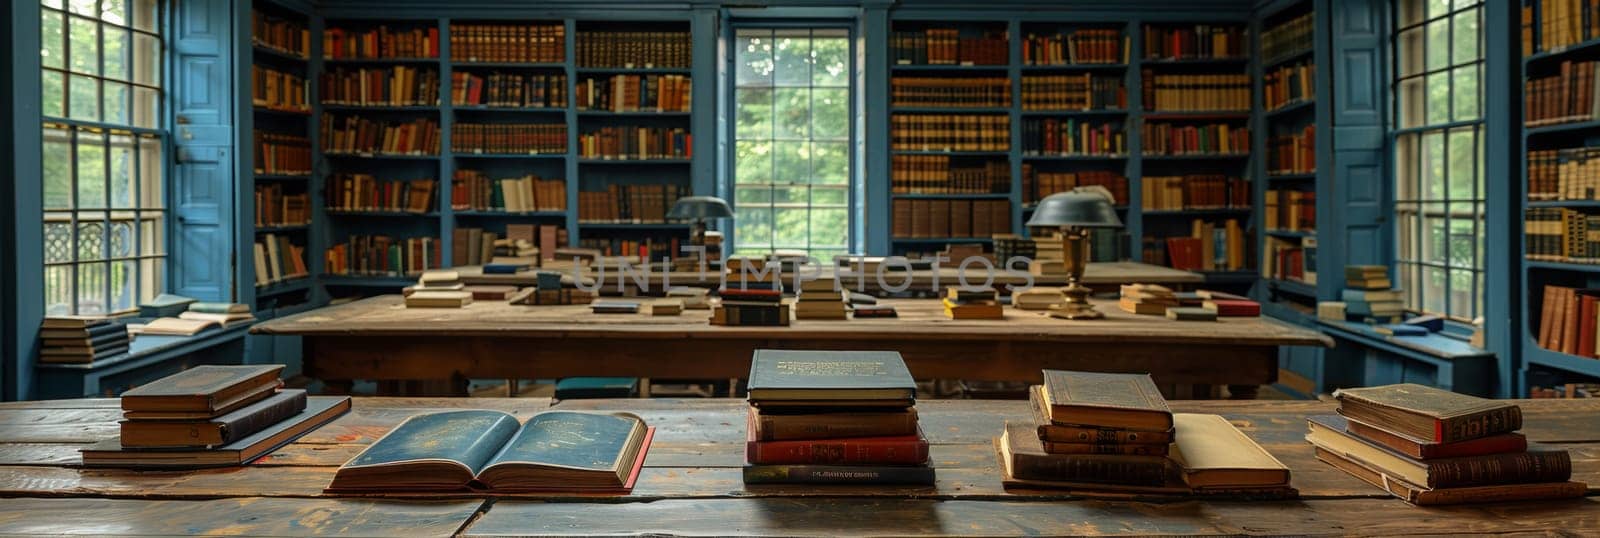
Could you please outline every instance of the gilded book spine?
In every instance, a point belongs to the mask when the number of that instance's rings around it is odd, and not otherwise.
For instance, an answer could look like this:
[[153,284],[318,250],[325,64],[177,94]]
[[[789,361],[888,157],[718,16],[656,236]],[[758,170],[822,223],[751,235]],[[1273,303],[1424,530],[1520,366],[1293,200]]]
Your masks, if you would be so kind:
[[812,414],[759,414],[756,418],[756,434],[758,440],[767,441],[915,435],[917,431],[917,416],[914,410],[909,409],[905,412],[889,413],[834,413]]
[[1130,485],[1160,486],[1165,484],[1169,473],[1168,460],[1163,457],[1107,455],[1088,455],[1074,456],[1058,455],[1045,457],[1016,454],[1013,461],[1013,475],[1018,479],[1072,482],[1107,483]]
[[1044,441],[1043,444],[1045,452],[1055,454],[1110,454],[1133,455],[1164,456],[1168,454],[1168,445],[1140,444],[1072,443],[1063,443]]
[[1564,482],[1571,478],[1571,463],[1569,453],[1564,450],[1554,450],[1492,455],[1467,458],[1435,460],[1428,463],[1430,488],[1444,488],[1512,484],[1556,482]]
[[1520,430],[1523,423],[1519,406],[1508,406],[1436,422],[1436,441],[1446,443],[1473,439]]
[[924,464],[928,459],[928,445],[925,439],[913,436],[905,436],[901,438],[871,438],[828,440],[752,441],[747,443],[747,458],[750,464],[872,464],[909,465]]
[[1125,444],[1153,444],[1166,445],[1173,440],[1172,432],[1148,432],[1124,430],[1073,427],[1047,424],[1038,426],[1039,437],[1044,441],[1060,443]]

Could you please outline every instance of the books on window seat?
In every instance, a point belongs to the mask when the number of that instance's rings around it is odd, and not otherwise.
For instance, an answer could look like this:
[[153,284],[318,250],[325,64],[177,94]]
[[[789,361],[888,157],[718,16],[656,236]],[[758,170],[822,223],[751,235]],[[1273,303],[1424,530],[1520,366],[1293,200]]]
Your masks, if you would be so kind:
[[929,443],[920,428],[914,406],[915,384],[897,351],[803,351],[762,349],[755,352],[749,378],[745,484],[897,484],[932,485],[935,472],[928,464]]
[[175,317],[189,309],[190,305],[195,303],[196,299],[173,294],[163,293],[145,303],[140,303],[139,308],[141,317],[155,318],[166,317]]
[[256,319],[253,315],[248,305],[236,303],[225,303],[197,302],[190,305],[187,310],[177,316],[181,319],[217,322],[220,327],[225,328],[238,324],[252,322]]
[[[86,364],[128,352],[130,338],[126,324],[108,319],[66,319],[46,318],[39,333],[41,345],[38,359],[40,363],[73,364]],[[70,324],[71,328],[61,327]]]
[[335,492],[475,491],[497,493],[551,491],[597,492],[626,494],[633,489],[655,431],[640,418],[628,413],[607,414],[551,411],[536,414],[523,425],[511,414],[490,410],[461,410],[413,415],[340,467],[326,491]]
[[1522,426],[1520,408],[1515,405],[1412,384],[1337,390],[1338,415],[1308,417],[1308,441],[1315,447],[1317,458],[1411,503],[1421,505],[1542,499],[1582,496],[1586,491],[1586,485],[1570,481],[1573,466],[1568,451],[1530,444],[1516,430]]
[[130,335],[192,336],[211,329],[221,329],[222,327],[217,321],[204,319],[166,318],[160,318],[144,324],[128,324],[127,329]]

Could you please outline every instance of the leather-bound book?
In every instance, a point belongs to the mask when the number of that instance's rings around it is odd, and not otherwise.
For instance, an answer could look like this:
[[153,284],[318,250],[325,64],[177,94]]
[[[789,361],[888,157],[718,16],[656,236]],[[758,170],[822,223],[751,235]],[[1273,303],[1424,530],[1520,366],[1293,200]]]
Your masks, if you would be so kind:
[[1085,454],[1052,454],[1045,451],[1031,424],[1007,422],[1005,432],[999,440],[999,449],[1010,476],[1018,479],[1057,482],[1116,484],[1127,485],[1158,486],[1166,485],[1171,474],[1172,467],[1169,459],[1163,456]]
[[1388,475],[1383,471],[1339,453],[1318,447],[1315,451],[1316,458],[1344,471],[1361,480],[1380,488],[1401,499],[1413,504],[1423,506],[1477,503],[1492,503],[1581,497],[1588,491],[1585,483],[1572,481],[1437,489],[1431,489],[1411,484]]
[[891,410],[860,412],[785,413],[774,409],[759,409],[752,407],[748,410],[755,439],[761,441],[802,440],[916,435],[918,422],[915,407],[902,410]]
[[255,403],[213,419],[196,421],[136,420],[121,421],[121,444],[125,447],[208,447],[229,444],[299,414],[305,409],[307,398],[305,390],[287,389]]
[[1340,400],[1339,414],[1388,431],[1405,434],[1428,442],[1449,443],[1491,436],[1519,430],[1522,422],[1520,408],[1513,404],[1466,395],[1426,386],[1408,383],[1375,387],[1337,390],[1334,396]]
[[1043,387],[1038,384],[1030,388],[1030,402],[1038,432],[1038,437],[1047,444],[1075,444],[1121,446],[1130,445],[1159,446],[1164,450],[1174,439],[1173,431],[1155,432],[1076,426],[1059,425],[1051,423],[1048,407],[1044,402]]
[[124,392],[121,398],[121,409],[132,412],[174,412],[207,413],[207,417],[229,411],[265,397],[280,385],[278,377],[284,365],[201,365]]
[[1351,419],[1347,419],[1347,431],[1358,436],[1415,459],[1428,459],[1475,456],[1493,454],[1523,452],[1529,447],[1526,439],[1521,433],[1507,433],[1476,439],[1451,443],[1435,443],[1413,438],[1403,434],[1392,432]]
[[1314,416],[1308,418],[1311,430],[1306,439],[1318,447],[1363,464],[1412,484],[1429,489],[1551,482],[1564,482],[1571,478],[1571,461],[1567,451],[1534,447],[1525,452],[1427,460],[1415,460],[1349,433],[1344,418],[1337,416]]
[[1054,424],[1159,432],[1172,431],[1172,413],[1148,374],[1123,374],[1049,370],[1043,370],[1043,394],[1045,406],[1050,410],[1050,421]]

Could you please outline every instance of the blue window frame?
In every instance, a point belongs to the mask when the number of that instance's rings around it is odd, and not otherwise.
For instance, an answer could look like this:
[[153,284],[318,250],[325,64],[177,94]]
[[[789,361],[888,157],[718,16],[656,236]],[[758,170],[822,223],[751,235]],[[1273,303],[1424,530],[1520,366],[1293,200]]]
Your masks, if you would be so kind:
[[165,127],[162,118],[165,45],[162,32],[166,6],[162,0],[42,0],[41,5],[41,78],[44,288],[46,315],[124,313],[164,290],[166,278]]

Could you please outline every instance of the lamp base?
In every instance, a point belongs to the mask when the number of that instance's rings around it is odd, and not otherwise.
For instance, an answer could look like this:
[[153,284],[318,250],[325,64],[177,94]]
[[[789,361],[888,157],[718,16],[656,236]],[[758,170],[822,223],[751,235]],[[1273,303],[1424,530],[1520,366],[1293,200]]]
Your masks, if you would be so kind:
[[1082,304],[1067,303],[1049,311],[1050,317],[1073,320],[1081,320],[1104,319],[1104,314],[1096,310],[1092,305]]

